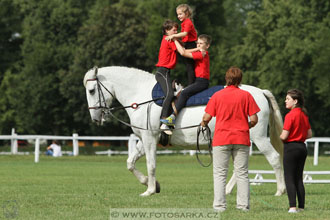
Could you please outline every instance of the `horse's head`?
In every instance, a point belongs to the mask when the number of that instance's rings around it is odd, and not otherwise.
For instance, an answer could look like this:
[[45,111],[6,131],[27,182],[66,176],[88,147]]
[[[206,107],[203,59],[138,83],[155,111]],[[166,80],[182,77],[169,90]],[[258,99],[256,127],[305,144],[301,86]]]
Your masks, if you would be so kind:
[[85,75],[84,80],[83,82],[86,90],[86,94],[88,105],[89,111],[91,115],[92,120],[98,124],[102,124],[104,120],[104,115],[105,111],[109,108],[114,97],[113,95],[108,88],[107,89],[101,81],[105,78],[103,76],[97,75],[98,70],[96,66],[94,68],[88,71]]

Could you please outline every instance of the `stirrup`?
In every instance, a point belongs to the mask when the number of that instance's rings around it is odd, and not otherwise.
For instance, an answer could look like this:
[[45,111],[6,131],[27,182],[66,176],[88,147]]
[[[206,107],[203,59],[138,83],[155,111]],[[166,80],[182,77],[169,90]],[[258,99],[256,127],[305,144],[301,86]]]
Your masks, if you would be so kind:
[[168,135],[172,135],[173,133],[170,127],[165,124],[162,124],[160,127],[160,129],[162,129],[164,133]]
[[168,117],[165,119],[160,119],[160,121],[164,124],[168,126],[175,126],[175,119],[170,118],[172,117]]

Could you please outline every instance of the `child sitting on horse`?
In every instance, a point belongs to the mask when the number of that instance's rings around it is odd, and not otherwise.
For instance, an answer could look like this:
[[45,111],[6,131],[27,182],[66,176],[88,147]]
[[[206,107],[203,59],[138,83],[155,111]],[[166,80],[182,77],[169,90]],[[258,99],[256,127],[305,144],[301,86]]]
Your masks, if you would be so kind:
[[176,117],[182,109],[186,104],[187,100],[192,96],[208,88],[209,84],[210,73],[210,69],[208,49],[211,43],[211,37],[207,35],[203,34],[198,37],[197,48],[193,49],[187,49],[183,48],[178,40],[175,39],[174,42],[179,53],[183,56],[187,58],[193,59],[195,62],[195,75],[196,79],[194,83],[188,86],[182,90],[180,95],[175,105],[174,112],[170,116],[165,119],[161,119],[161,122],[169,126],[174,126]]
[[170,78],[170,70],[176,66],[177,60],[177,55],[176,51],[177,49],[174,41],[169,41],[165,40],[166,37],[177,33],[178,25],[176,22],[170,20],[166,20],[163,25],[163,36],[159,52],[157,67],[156,76],[155,76],[157,81],[160,85],[165,95],[165,100],[164,98],[161,114],[161,119],[166,119],[171,113],[171,103],[174,96],[174,92],[172,86],[172,81]]

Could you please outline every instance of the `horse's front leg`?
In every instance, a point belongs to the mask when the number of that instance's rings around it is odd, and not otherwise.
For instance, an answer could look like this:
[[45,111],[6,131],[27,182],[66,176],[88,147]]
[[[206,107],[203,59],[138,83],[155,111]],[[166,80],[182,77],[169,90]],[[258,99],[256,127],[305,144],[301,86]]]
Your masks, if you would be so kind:
[[146,160],[148,175],[148,187],[146,191],[143,193],[139,195],[142,196],[148,196],[152,195],[156,193],[156,179],[155,175],[156,169],[156,155],[157,139],[149,134],[150,135],[146,137],[147,141],[143,140],[143,143],[145,151],[146,156]]
[[129,156],[127,160],[127,169],[133,173],[142,185],[147,185],[148,179],[143,173],[136,169],[136,163],[144,154],[143,144],[142,144],[141,140],[139,140],[136,146],[132,151]]

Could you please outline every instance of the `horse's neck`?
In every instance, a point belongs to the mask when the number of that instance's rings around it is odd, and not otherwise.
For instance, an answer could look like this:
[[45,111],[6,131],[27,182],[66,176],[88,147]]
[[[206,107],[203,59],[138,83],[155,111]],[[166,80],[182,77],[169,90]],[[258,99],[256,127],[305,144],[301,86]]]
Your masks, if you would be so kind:
[[108,83],[109,81],[114,92],[117,100],[124,106],[130,105],[133,103],[138,103],[146,101],[151,99],[151,93],[152,87],[156,82],[155,77],[151,74],[133,68],[119,67],[107,67],[101,70],[106,78]]

